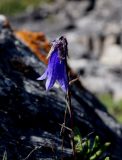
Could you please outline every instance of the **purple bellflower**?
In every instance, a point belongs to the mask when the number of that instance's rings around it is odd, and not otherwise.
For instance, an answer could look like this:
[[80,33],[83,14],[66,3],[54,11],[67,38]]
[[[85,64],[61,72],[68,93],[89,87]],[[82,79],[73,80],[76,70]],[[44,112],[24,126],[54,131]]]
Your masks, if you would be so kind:
[[58,82],[64,92],[67,92],[68,88],[68,83],[67,66],[67,59],[68,53],[67,46],[67,42],[66,37],[65,39],[62,35],[58,40],[54,40],[52,43],[52,46],[48,55],[49,60],[47,68],[42,76],[37,79],[38,80],[42,80],[46,79],[46,90],[48,90],[52,88],[56,81]]

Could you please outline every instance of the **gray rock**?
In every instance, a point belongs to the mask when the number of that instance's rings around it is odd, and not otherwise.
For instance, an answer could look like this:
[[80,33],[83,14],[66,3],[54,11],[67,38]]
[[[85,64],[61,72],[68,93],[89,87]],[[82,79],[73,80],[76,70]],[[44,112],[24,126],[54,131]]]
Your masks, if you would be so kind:
[[[61,128],[59,124],[63,122],[63,119],[65,107],[65,95],[61,90],[54,87],[51,91],[47,92],[45,90],[44,81],[40,82],[35,79],[44,72],[45,66],[43,62],[38,60],[25,45],[18,41],[14,36],[10,29],[1,29],[0,36],[0,123],[0,145],[1,143],[0,152],[0,156],[2,157],[5,149],[9,160],[14,160],[12,159],[20,160],[24,158],[36,147],[39,148],[30,155],[29,159],[41,160],[42,159],[54,159],[55,156],[61,157],[61,143],[62,139],[60,135],[60,130]],[[122,142],[122,127],[116,121],[107,111],[103,105],[87,90],[82,86],[80,81],[75,82],[71,87],[72,99],[72,104],[74,116],[74,123],[79,129],[83,137],[92,132],[100,136],[103,142],[107,141],[111,141],[111,149],[110,151],[112,159],[121,160],[122,154],[121,150]],[[71,148],[69,144],[69,137],[67,132],[64,147],[64,155],[67,159],[71,159]],[[70,126],[70,120],[67,116],[67,126],[71,127]],[[52,150],[52,145],[53,147],[53,153]]]

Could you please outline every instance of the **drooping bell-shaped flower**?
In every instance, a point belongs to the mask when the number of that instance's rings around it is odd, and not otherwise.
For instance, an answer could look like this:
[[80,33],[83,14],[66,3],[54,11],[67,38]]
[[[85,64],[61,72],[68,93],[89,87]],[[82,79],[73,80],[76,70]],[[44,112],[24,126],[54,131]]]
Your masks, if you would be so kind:
[[48,55],[49,60],[47,68],[42,76],[37,79],[38,80],[42,80],[46,79],[46,90],[48,90],[52,88],[56,81],[57,81],[65,93],[68,89],[68,77],[66,68],[67,62],[67,52],[68,54],[67,47],[67,42],[66,38],[63,37],[63,36],[61,37],[57,40],[53,41],[53,43],[50,51]]

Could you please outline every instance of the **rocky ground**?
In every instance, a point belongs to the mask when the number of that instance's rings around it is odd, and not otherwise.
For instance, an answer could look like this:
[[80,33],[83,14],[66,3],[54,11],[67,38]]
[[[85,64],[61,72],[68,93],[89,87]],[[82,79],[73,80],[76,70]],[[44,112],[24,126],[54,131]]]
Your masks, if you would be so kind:
[[[73,71],[77,72],[80,76],[78,81],[73,84],[71,88],[72,96],[72,104],[74,115],[74,123],[79,129],[83,137],[84,137],[93,131],[93,135],[89,138],[93,139],[95,135],[99,135],[103,142],[111,142],[111,146],[108,152],[112,160],[121,160],[122,154],[122,126],[108,113],[106,109],[96,98],[90,91],[98,94],[105,93],[110,93],[116,101],[117,100],[122,98],[121,88],[122,84],[121,79],[122,74],[121,65],[122,53],[121,42],[122,44],[121,35],[121,12],[122,4],[121,0],[95,0],[82,0],[72,1],[74,0],[60,1],[57,0],[53,5],[46,5],[42,6],[38,9],[28,9],[26,13],[24,13],[19,16],[12,18],[8,21],[5,17],[0,16],[0,145],[0,159],[6,151],[9,160],[22,160],[36,147],[40,147],[32,153],[28,159],[32,160],[55,159],[55,157],[61,157],[62,152],[61,147],[62,138],[60,135],[60,127],[59,123],[62,123],[65,109],[65,95],[57,85],[50,92],[46,92],[44,81],[39,82],[36,79],[42,74],[46,67],[47,61],[46,56],[50,48],[49,40],[52,40],[62,34],[67,37],[69,44],[69,52],[70,56],[69,63],[72,69],[72,78],[76,78],[78,76]],[[71,146],[69,146],[69,138],[67,134],[66,136],[64,148],[64,155],[67,160],[71,158]],[[67,120],[67,127],[70,123],[69,117]],[[21,31],[20,28],[26,29],[28,31]],[[36,31],[40,32],[30,32],[29,30]]]
[[[50,91],[46,93],[44,81],[40,82],[36,80],[44,71],[46,67],[46,56],[49,49],[50,45],[43,33],[27,32],[19,31],[13,32],[9,23],[5,17],[1,17],[0,32],[0,123],[0,157],[2,160],[3,153],[7,153],[7,159],[12,160],[23,160],[27,159],[31,160],[56,159],[61,159],[62,152],[61,148],[62,138],[60,135],[61,126],[58,124],[62,124],[65,110],[65,95],[57,85]],[[101,140],[101,145],[105,142],[111,142],[111,146],[108,152],[112,160],[121,160],[122,154],[121,150],[122,142],[122,126],[116,122],[116,120],[109,114],[104,106],[86,89],[82,85],[81,81],[77,80],[71,87],[72,102],[74,121],[74,126],[79,128],[83,138],[92,133],[90,138],[93,142],[94,135],[99,135]],[[71,159],[71,149],[68,130],[65,135],[64,152],[64,156],[67,160]],[[70,71],[72,79],[77,77],[77,75]],[[70,126],[70,120],[68,115],[67,118],[67,126]],[[33,153],[29,155],[30,151]]]
[[34,31],[43,31],[47,35],[50,40],[52,40],[59,36],[63,34],[67,37],[69,44],[70,59],[69,62],[71,68],[79,74],[84,85],[86,87],[93,92],[97,94],[106,93],[110,93],[115,101],[121,100],[122,96],[122,91],[121,89],[122,83],[121,79],[122,73],[121,65],[122,61],[122,50],[121,46],[122,42],[122,26],[121,22],[122,16],[122,1],[120,0],[84,0],[73,1],[63,0],[56,0],[53,5],[47,4],[35,10],[33,9],[29,9],[24,13],[11,20],[14,28],[21,28],[28,29]]

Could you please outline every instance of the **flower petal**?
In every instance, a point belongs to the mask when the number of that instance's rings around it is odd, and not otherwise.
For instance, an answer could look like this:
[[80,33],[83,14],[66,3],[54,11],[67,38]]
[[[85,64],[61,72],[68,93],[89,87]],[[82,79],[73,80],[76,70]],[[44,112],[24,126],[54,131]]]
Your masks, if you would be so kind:
[[43,75],[36,80],[40,80],[47,79],[46,82],[46,90],[48,90],[52,88],[56,80],[58,81],[60,85],[64,92],[66,92],[68,89],[68,78],[66,69],[66,65],[67,49],[67,42],[65,38],[64,37],[60,37],[58,40],[54,41],[54,42],[48,55],[48,57],[49,59],[47,68]]
[[48,70],[48,74],[46,84],[46,90],[48,90],[53,87],[54,84],[57,78],[57,59],[58,57],[57,50],[54,50],[51,55],[49,59],[48,67],[47,70]]
[[46,79],[48,73],[47,68],[46,70],[43,74],[43,75],[36,79],[38,80],[42,80]]
[[65,90],[65,93],[68,89],[68,80],[67,76],[66,69],[65,61],[63,59],[61,63],[59,62],[57,66],[57,74],[58,72],[57,81],[58,81],[60,85],[64,92]]
[[46,83],[46,90],[48,90],[52,88],[56,80],[56,77],[52,77],[54,76],[53,75],[49,76],[49,78],[47,78]]
[[61,87],[64,92],[67,92],[68,88],[68,85],[66,85],[63,79],[58,79],[58,81]]

